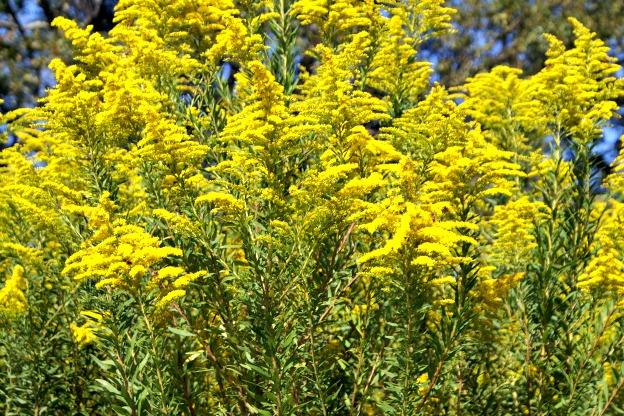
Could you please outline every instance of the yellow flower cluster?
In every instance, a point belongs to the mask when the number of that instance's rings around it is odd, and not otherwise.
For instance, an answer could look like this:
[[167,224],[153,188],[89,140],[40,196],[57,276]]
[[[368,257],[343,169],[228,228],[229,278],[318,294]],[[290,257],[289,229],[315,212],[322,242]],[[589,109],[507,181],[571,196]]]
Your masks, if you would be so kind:
[[129,224],[123,219],[111,221],[111,216],[116,206],[109,200],[109,195],[105,193],[101,198],[98,207],[70,206],[65,207],[66,211],[84,215],[89,218],[89,224],[95,231],[92,237],[84,243],[82,248],[67,259],[62,274],[73,276],[74,280],[97,279],[96,288],[107,286],[136,294],[145,289],[159,289],[157,307],[166,307],[172,300],[185,296],[185,288],[192,281],[206,273],[204,272],[186,273],[184,267],[168,266],[157,269],[162,261],[171,256],[181,257],[182,252],[179,248],[166,246],[162,248],[160,239],[149,234],[142,227]]
[[315,120],[302,114],[294,115],[286,99],[283,86],[277,83],[274,75],[259,61],[255,60],[248,63],[247,68],[249,75],[238,73],[239,88],[246,86],[248,90],[244,108],[238,113],[230,117],[219,141],[229,147],[231,156],[237,162],[233,165],[229,159],[214,169],[218,172],[226,173],[232,168],[236,169],[243,167],[253,170],[252,176],[257,177],[271,192],[274,202],[278,202],[284,190],[280,188],[284,170],[296,168],[284,163],[300,154],[305,146],[310,144],[305,138],[313,129]]
[[310,25],[314,24],[319,27],[322,40],[327,45],[332,45],[342,39],[346,36],[353,33],[356,29],[365,30],[371,25],[371,18],[375,11],[374,2],[370,1],[352,0],[340,0],[333,2],[329,2],[321,0],[299,0],[294,3],[293,8],[294,13],[303,25]]
[[597,233],[594,247],[596,250],[596,254],[590,261],[582,275],[580,276],[578,286],[589,292],[594,292],[605,295],[612,291],[624,294],[624,203],[616,201],[610,201],[613,205],[609,208],[604,216],[604,223]]
[[23,291],[27,288],[27,282],[24,276],[24,268],[17,264],[13,269],[12,275],[6,279],[3,286],[0,290],[0,318],[11,319],[23,314],[28,309],[28,302]]
[[414,39],[407,37],[404,28],[404,16],[396,15],[385,21],[388,28],[383,37],[379,49],[374,55],[370,65],[372,69],[366,75],[367,85],[388,94],[387,99],[391,105],[393,115],[399,117],[405,108],[409,108],[418,101],[421,95],[429,85],[429,78],[432,71],[430,63],[417,61],[417,52],[413,45],[415,43]]
[[385,103],[367,92],[358,89],[361,73],[356,69],[365,57],[365,50],[371,44],[368,32],[360,32],[355,35],[350,43],[346,44],[340,53],[334,54],[328,47],[321,45],[317,46],[316,51],[321,56],[322,64],[317,69],[317,74],[313,76],[303,76],[304,82],[302,89],[302,100],[293,107],[307,120],[314,120],[318,126],[315,130],[317,137],[316,146],[321,146],[323,151],[321,159],[330,165],[344,163],[357,163],[360,168],[360,173],[364,174],[368,171],[367,166],[375,165],[380,161],[397,159],[396,151],[382,142],[375,140],[362,125],[374,120],[390,120]]
[[616,59],[608,55],[609,48],[587,28],[574,18],[570,18],[575,34],[574,48],[566,49],[563,42],[551,35],[546,35],[550,45],[544,69],[534,76],[533,81],[539,84],[539,91],[537,95],[546,108],[546,115],[551,125],[551,132],[556,141],[560,136],[562,128],[568,128],[570,136],[581,143],[586,144],[601,136],[601,130],[618,108],[615,100],[623,94],[624,80],[613,76],[621,67],[615,63]]
[[[517,272],[512,274],[504,274],[496,278],[485,278],[481,280],[477,290],[483,304],[487,308],[495,312],[500,306],[508,295],[510,290],[516,287],[519,282],[525,277],[525,273],[521,272]],[[491,325],[491,322],[487,322],[486,325]]]
[[434,85],[429,94],[414,107],[408,110],[399,117],[393,120],[392,126],[383,128],[379,137],[388,140],[397,149],[413,158],[421,163],[429,163],[435,154],[443,151],[450,146],[463,144],[470,127],[465,121],[468,114],[457,106],[445,88],[439,85]]
[[531,257],[530,252],[538,246],[534,235],[536,229],[545,218],[547,209],[543,203],[530,201],[528,197],[524,196],[517,200],[511,201],[504,205],[496,206],[494,215],[487,221],[493,228],[493,237],[494,241],[489,254],[489,262],[498,267],[515,267],[524,263]]
[[530,161],[525,159],[539,145],[539,141],[544,134],[546,119],[542,102],[535,97],[540,89],[539,84],[530,78],[520,78],[522,70],[500,66],[487,73],[479,74],[473,78],[468,79],[465,87],[466,94],[461,96],[464,100],[461,105],[472,118],[477,121],[486,129],[484,133],[490,142],[494,143],[503,150],[515,152],[517,158],[525,163]]
[[88,279],[101,279],[95,286],[99,288],[104,286],[119,287],[132,291],[136,291],[145,274],[154,266],[162,260],[169,256],[182,256],[180,249],[169,247],[160,247],[160,242],[158,238],[144,232],[143,228],[125,224],[121,222],[111,224],[111,233],[105,237],[101,233],[97,236],[103,239],[96,244],[79,251],[68,258],[63,274],[73,274],[76,280]]
[[293,6],[294,13],[303,25],[316,25],[320,31],[321,38],[325,44],[331,46],[346,40],[353,34],[358,31],[376,30],[379,26],[384,24],[384,13],[397,18],[396,23],[404,28],[408,38],[412,40],[413,46],[434,36],[439,36],[451,32],[451,17],[456,11],[451,8],[443,6],[445,0],[391,0],[380,3],[369,0],[341,0],[330,2],[319,0],[298,0]]
[[520,170],[520,165],[507,161],[513,157],[514,153],[500,150],[493,144],[486,142],[478,127],[467,134],[465,144],[451,146],[442,152],[436,154],[430,168],[433,179],[425,184],[424,188],[427,195],[427,200],[434,202],[444,202],[448,201],[459,216],[465,218],[470,207],[478,206],[480,201],[486,198],[500,195],[511,196],[515,183],[509,177],[523,177],[527,175]]
[[87,318],[86,322],[82,325],[79,326],[73,323],[70,326],[73,338],[78,345],[82,347],[94,343],[98,338],[98,332],[105,331],[107,330],[102,324],[103,318],[104,318],[102,314],[92,311],[81,311],[79,314]]

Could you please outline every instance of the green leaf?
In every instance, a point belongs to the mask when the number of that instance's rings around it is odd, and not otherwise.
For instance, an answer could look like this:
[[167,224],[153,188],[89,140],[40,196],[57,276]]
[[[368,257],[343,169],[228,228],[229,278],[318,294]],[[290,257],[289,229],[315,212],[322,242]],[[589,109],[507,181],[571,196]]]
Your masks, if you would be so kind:
[[97,379],[96,381],[100,383],[105,389],[112,393],[116,395],[121,396],[121,392],[116,388],[109,382],[105,380],[101,379]]
[[192,337],[196,336],[194,333],[184,330],[176,328],[170,327],[168,327],[168,330],[173,333],[180,336],[185,337]]

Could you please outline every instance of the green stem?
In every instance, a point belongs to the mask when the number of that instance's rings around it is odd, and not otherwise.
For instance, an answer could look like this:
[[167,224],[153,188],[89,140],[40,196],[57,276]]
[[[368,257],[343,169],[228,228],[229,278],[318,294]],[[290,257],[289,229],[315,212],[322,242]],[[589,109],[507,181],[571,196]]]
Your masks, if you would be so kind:
[[161,363],[156,348],[156,342],[153,328],[148,317],[147,312],[146,314],[144,304],[141,298],[140,292],[137,297],[138,302],[147,328],[150,336],[151,346],[152,351],[154,358],[158,381],[161,394],[161,401],[163,414],[168,414],[168,409],[166,403],[166,393],[164,385],[163,378],[161,370]]

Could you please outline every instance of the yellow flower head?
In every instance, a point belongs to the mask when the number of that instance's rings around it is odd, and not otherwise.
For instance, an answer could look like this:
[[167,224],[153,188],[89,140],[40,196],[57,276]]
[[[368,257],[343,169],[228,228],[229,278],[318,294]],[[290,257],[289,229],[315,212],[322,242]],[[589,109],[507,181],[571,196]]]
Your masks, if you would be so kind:
[[27,288],[27,282],[24,276],[24,268],[17,264],[13,269],[12,275],[4,282],[4,286],[0,290],[0,315],[11,319],[15,318],[25,312],[28,306],[28,302],[23,291]]

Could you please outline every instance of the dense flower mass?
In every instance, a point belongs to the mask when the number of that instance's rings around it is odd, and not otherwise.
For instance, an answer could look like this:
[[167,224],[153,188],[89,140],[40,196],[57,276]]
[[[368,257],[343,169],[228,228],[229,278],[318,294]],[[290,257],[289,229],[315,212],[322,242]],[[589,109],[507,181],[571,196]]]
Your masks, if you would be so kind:
[[[0,410],[5,414],[170,415],[612,415],[624,406],[624,178],[624,154],[605,172],[597,161],[596,148],[624,93],[624,83],[606,45],[580,23],[572,18],[573,44],[547,35],[550,46],[545,68],[531,77],[514,68],[498,67],[450,89],[432,82],[433,65],[418,55],[423,42],[452,35],[453,10],[440,0],[336,1],[123,0],[118,3],[115,28],[106,37],[60,17],[54,23],[73,42],[73,62],[51,61],[57,82],[37,108],[0,115],[1,135],[18,137],[18,144],[0,152]],[[305,55],[313,64],[298,66]]]

